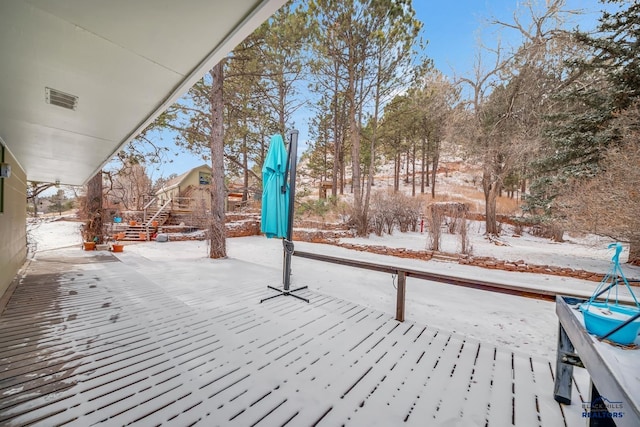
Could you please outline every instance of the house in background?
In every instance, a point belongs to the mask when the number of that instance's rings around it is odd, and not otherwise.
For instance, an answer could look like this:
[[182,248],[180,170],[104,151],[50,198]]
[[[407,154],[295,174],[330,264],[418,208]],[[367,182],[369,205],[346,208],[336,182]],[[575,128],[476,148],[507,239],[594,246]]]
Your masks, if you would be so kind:
[[188,171],[170,180],[159,190],[155,194],[157,200],[158,206],[163,206],[167,201],[172,200],[172,210],[188,210],[190,211],[203,209],[207,211],[211,209],[211,196],[210,189],[212,168],[204,164]]
[[68,185],[84,185],[126,144],[130,142],[206,73],[284,4],[287,0],[191,0],[159,2],[155,0],[88,2],[84,0],[13,0],[0,2],[0,55],[2,59],[0,78],[0,161],[11,168],[11,175],[0,179],[0,302],[27,257],[26,208],[27,180]]
[[[211,176],[212,170],[209,165],[203,164],[188,171],[170,180],[160,189],[155,194],[157,207],[162,207],[166,202],[171,201],[170,209],[172,213],[177,214],[181,212],[199,212],[204,213],[210,211],[211,207]],[[226,193],[225,206],[226,211],[234,211],[246,205],[246,201],[243,201],[243,189],[230,183]],[[257,196],[253,195],[254,199],[258,200]]]

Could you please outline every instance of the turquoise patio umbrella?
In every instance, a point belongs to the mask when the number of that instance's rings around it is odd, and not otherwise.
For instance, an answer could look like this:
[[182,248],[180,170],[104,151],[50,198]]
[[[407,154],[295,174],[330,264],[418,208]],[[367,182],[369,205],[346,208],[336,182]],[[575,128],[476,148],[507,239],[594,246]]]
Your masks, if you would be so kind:
[[262,169],[263,185],[261,219],[261,232],[265,234],[267,238],[283,238],[287,237],[289,197],[289,186],[285,182],[285,173],[287,169],[287,152],[281,135],[273,135],[271,139],[265,162]]

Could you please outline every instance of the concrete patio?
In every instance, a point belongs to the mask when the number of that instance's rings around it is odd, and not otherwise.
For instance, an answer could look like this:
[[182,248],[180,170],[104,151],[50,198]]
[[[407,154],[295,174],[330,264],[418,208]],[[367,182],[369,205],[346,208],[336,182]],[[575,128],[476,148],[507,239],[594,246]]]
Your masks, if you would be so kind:
[[[399,323],[389,314],[305,289],[300,295],[311,299],[310,305],[288,296],[260,303],[260,299],[272,294],[265,285],[276,285],[282,280],[280,271],[237,259],[154,262],[134,253],[81,252],[77,247],[42,252],[29,264],[0,318],[0,425],[91,425],[102,422],[108,425],[261,425],[270,426],[351,425],[568,426],[584,425],[578,401],[566,408],[553,401],[553,375],[551,362],[409,321]],[[577,399],[588,390],[573,389]],[[204,274],[194,277],[195,263]]]

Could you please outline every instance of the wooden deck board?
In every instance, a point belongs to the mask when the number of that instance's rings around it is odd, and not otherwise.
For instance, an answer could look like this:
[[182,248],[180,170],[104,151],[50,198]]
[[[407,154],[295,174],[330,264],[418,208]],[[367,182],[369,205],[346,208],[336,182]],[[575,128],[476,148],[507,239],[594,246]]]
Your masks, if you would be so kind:
[[475,362],[479,347],[479,343],[473,341],[465,340],[450,374],[450,378],[445,383],[445,385],[440,393],[440,401],[436,409],[435,420],[435,424],[446,424],[451,423],[462,418],[464,404],[468,397],[469,390],[475,367]]
[[[490,392],[491,395],[489,404],[488,421],[488,425],[515,425],[514,406],[515,405],[512,362],[513,353],[496,348],[494,350],[493,373]],[[530,421],[535,423],[535,420]]]
[[[491,425],[565,425],[560,406],[552,402],[552,375],[549,365],[504,349],[409,322],[398,323],[388,314],[305,289],[300,294],[311,299],[309,304],[285,296],[259,304],[260,299],[273,294],[265,286],[279,274],[250,265],[235,284],[203,278],[201,287],[180,283],[180,272],[190,270],[188,262],[161,267],[141,257],[118,263],[114,257],[73,256],[73,252],[52,252],[33,263],[0,317],[0,425],[88,425],[105,422],[109,425],[236,425],[351,426],[374,425]],[[219,262],[214,268],[229,268]],[[166,282],[169,272],[175,280]]]
[[447,382],[451,380],[452,373],[460,352],[463,348],[464,342],[453,336],[449,336],[447,341],[432,369],[428,371],[428,375],[423,384],[423,389],[411,408],[410,415],[412,422],[424,425],[434,424]]
[[472,372],[465,401],[462,410],[462,418],[463,422],[471,425],[485,426],[488,421],[488,411],[490,399],[493,373],[491,368],[493,364],[494,351],[493,346],[478,342]]
[[514,415],[515,425],[521,425],[527,423],[531,426],[540,426],[540,417],[537,409],[539,405],[536,393],[536,390],[531,359],[527,359],[522,357],[513,357],[513,381],[514,387],[513,391],[514,401]]
[[[540,407],[539,413],[540,417],[540,425],[546,427],[562,427],[565,425],[563,417],[558,416],[557,413],[558,407],[555,401],[547,399],[543,399],[542,396],[538,396],[538,403]],[[536,389],[547,390],[554,387],[553,378],[549,373],[551,372],[551,366],[550,361],[537,359],[532,359],[532,365],[534,374],[533,378],[536,384]],[[578,425],[585,420],[574,420],[574,423],[566,423],[569,425]]]

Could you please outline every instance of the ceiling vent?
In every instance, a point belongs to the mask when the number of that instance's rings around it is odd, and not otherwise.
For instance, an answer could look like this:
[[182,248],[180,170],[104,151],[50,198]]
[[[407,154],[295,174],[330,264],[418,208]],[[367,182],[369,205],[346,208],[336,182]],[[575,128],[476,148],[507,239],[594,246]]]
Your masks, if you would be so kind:
[[76,110],[78,102],[78,97],[73,95],[62,92],[51,88],[47,87],[45,88],[46,102],[49,104],[55,105],[61,107],[72,110]]

